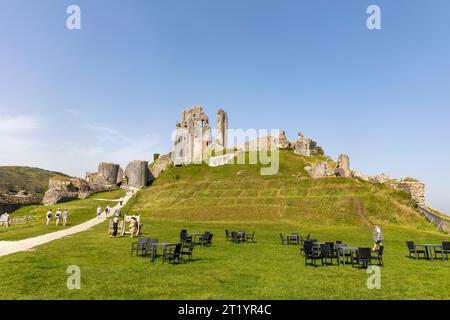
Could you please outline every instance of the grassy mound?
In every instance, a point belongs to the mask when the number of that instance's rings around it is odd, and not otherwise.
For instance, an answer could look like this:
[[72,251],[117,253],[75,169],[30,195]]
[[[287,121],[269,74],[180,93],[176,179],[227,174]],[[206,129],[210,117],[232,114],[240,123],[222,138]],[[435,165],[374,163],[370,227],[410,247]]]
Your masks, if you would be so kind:
[[313,226],[327,225],[362,226],[369,227],[372,221],[383,225],[396,224],[418,228],[426,228],[427,224],[414,207],[414,203],[406,192],[389,189],[383,185],[375,185],[358,179],[334,178],[310,179],[304,167],[324,158],[320,157],[302,157],[288,151],[281,151],[280,156],[280,169],[277,175],[263,176],[259,174],[261,165],[229,165],[221,167],[209,167],[205,165],[194,165],[183,167],[176,167],[164,173],[160,177],[151,187],[140,192],[136,198],[131,201],[127,209],[152,218],[183,222],[191,220],[229,222],[256,221],[260,223],[271,223]]

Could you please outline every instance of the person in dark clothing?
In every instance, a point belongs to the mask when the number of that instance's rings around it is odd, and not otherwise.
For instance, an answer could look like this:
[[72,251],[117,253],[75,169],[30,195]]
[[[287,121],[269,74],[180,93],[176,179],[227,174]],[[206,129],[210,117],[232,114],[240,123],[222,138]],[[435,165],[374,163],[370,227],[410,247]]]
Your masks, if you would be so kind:
[[111,238],[114,237],[116,237],[118,231],[118,227],[119,221],[118,217],[114,217],[113,220],[113,232],[111,236]]

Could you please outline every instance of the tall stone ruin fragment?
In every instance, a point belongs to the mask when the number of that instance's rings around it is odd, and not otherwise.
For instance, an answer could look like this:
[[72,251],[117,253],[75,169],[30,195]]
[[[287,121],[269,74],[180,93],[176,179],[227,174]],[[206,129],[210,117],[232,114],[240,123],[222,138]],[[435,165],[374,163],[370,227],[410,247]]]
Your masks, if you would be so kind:
[[311,139],[306,137],[300,132],[299,131],[298,136],[298,137],[295,143],[294,144],[294,152],[299,155],[304,156],[309,156],[311,155],[311,151],[310,146],[312,141]]
[[171,155],[174,165],[186,165],[192,163],[201,163],[209,152],[212,143],[211,130],[208,117],[204,112],[202,106],[196,106],[184,110],[182,114],[182,120],[176,123],[175,145],[174,150]]
[[137,188],[141,188],[148,185],[148,182],[153,178],[148,167],[148,162],[141,160],[136,160],[129,163],[126,168],[124,174],[127,185],[133,187]]
[[108,181],[113,184],[117,184],[119,174],[120,166],[117,164],[105,162],[100,162],[98,168],[98,174],[100,174]]
[[335,171],[336,176],[349,178],[350,177],[352,176],[352,172],[350,169],[350,161],[348,156],[344,154],[340,154],[338,158],[337,165]]
[[291,145],[291,143],[287,139],[285,131],[280,131],[277,137],[274,137],[273,142],[276,148],[281,149],[288,149]]
[[216,141],[216,145],[223,148],[227,147],[228,143],[228,117],[227,113],[223,110],[219,109],[217,113],[217,120]]

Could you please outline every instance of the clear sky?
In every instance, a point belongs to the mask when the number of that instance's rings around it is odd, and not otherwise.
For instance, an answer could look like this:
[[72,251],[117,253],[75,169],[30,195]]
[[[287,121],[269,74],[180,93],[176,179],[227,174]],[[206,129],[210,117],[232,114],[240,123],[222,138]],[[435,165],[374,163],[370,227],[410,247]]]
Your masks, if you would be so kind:
[[[371,174],[383,172],[397,178],[412,176],[426,182],[429,204],[450,213],[450,170],[446,167],[450,162],[450,1],[446,0],[339,0],[278,1],[248,0],[136,0],[132,1],[96,0],[0,0],[0,165],[31,165],[81,176],[87,171],[94,171],[101,159],[125,164],[132,159],[150,159],[155,152],[164,153],[171,150],[170,136],[183,108],[196,104],[203,104],[214,125],[216,109],[222,108],[228,112],[230,128],[275,128],[284,130],[293,141],[299,130],[318,141],[334,160],[341,152],[349,155],[353,169]],[[367,8],[371,4],[380,5],[382,15],[382,30],[369,31],[366,26]],[[71,3],[81,7],[81,30],[68,30],[66,9]]]

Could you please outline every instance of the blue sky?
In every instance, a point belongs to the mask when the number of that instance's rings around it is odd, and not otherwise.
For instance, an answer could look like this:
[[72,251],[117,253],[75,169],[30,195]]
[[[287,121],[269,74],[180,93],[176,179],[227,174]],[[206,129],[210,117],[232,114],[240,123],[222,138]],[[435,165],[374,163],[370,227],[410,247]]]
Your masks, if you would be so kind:
[[[228,112],[230,128],[274,128],[285,130],[289,138],[295,140],[298,130],[317,140],[334,159],[340,152],[349,154],[353,169],[371,174],[383,172],[394,177],[414,176],[427,183],[427,196],[431,205],[450,213],[450,171],[446,166],[450,161],[449,141],[450,97],[450,3],[446,0],[423,1],[401,0],[292,1],[216,0],[106,1],[64,0],[0,0],[0,141],[2,148],[0,163],[37,166],[81,176],[87,171],[95,171],[97,162],[103,160],[118,162],[124,165],[132,159],[150,159],[154,152],[166,153],[171,149],[170,136],[183,108],[197,104],[203,105],[214,124],[216,110],[221,107]],[[370,31],[366,28],[366,9],[371,4],[380,5],[382,15],[382,30]],[[66,27],[66,9],[71,3],[81,7],[82,30],[69,31]]]

